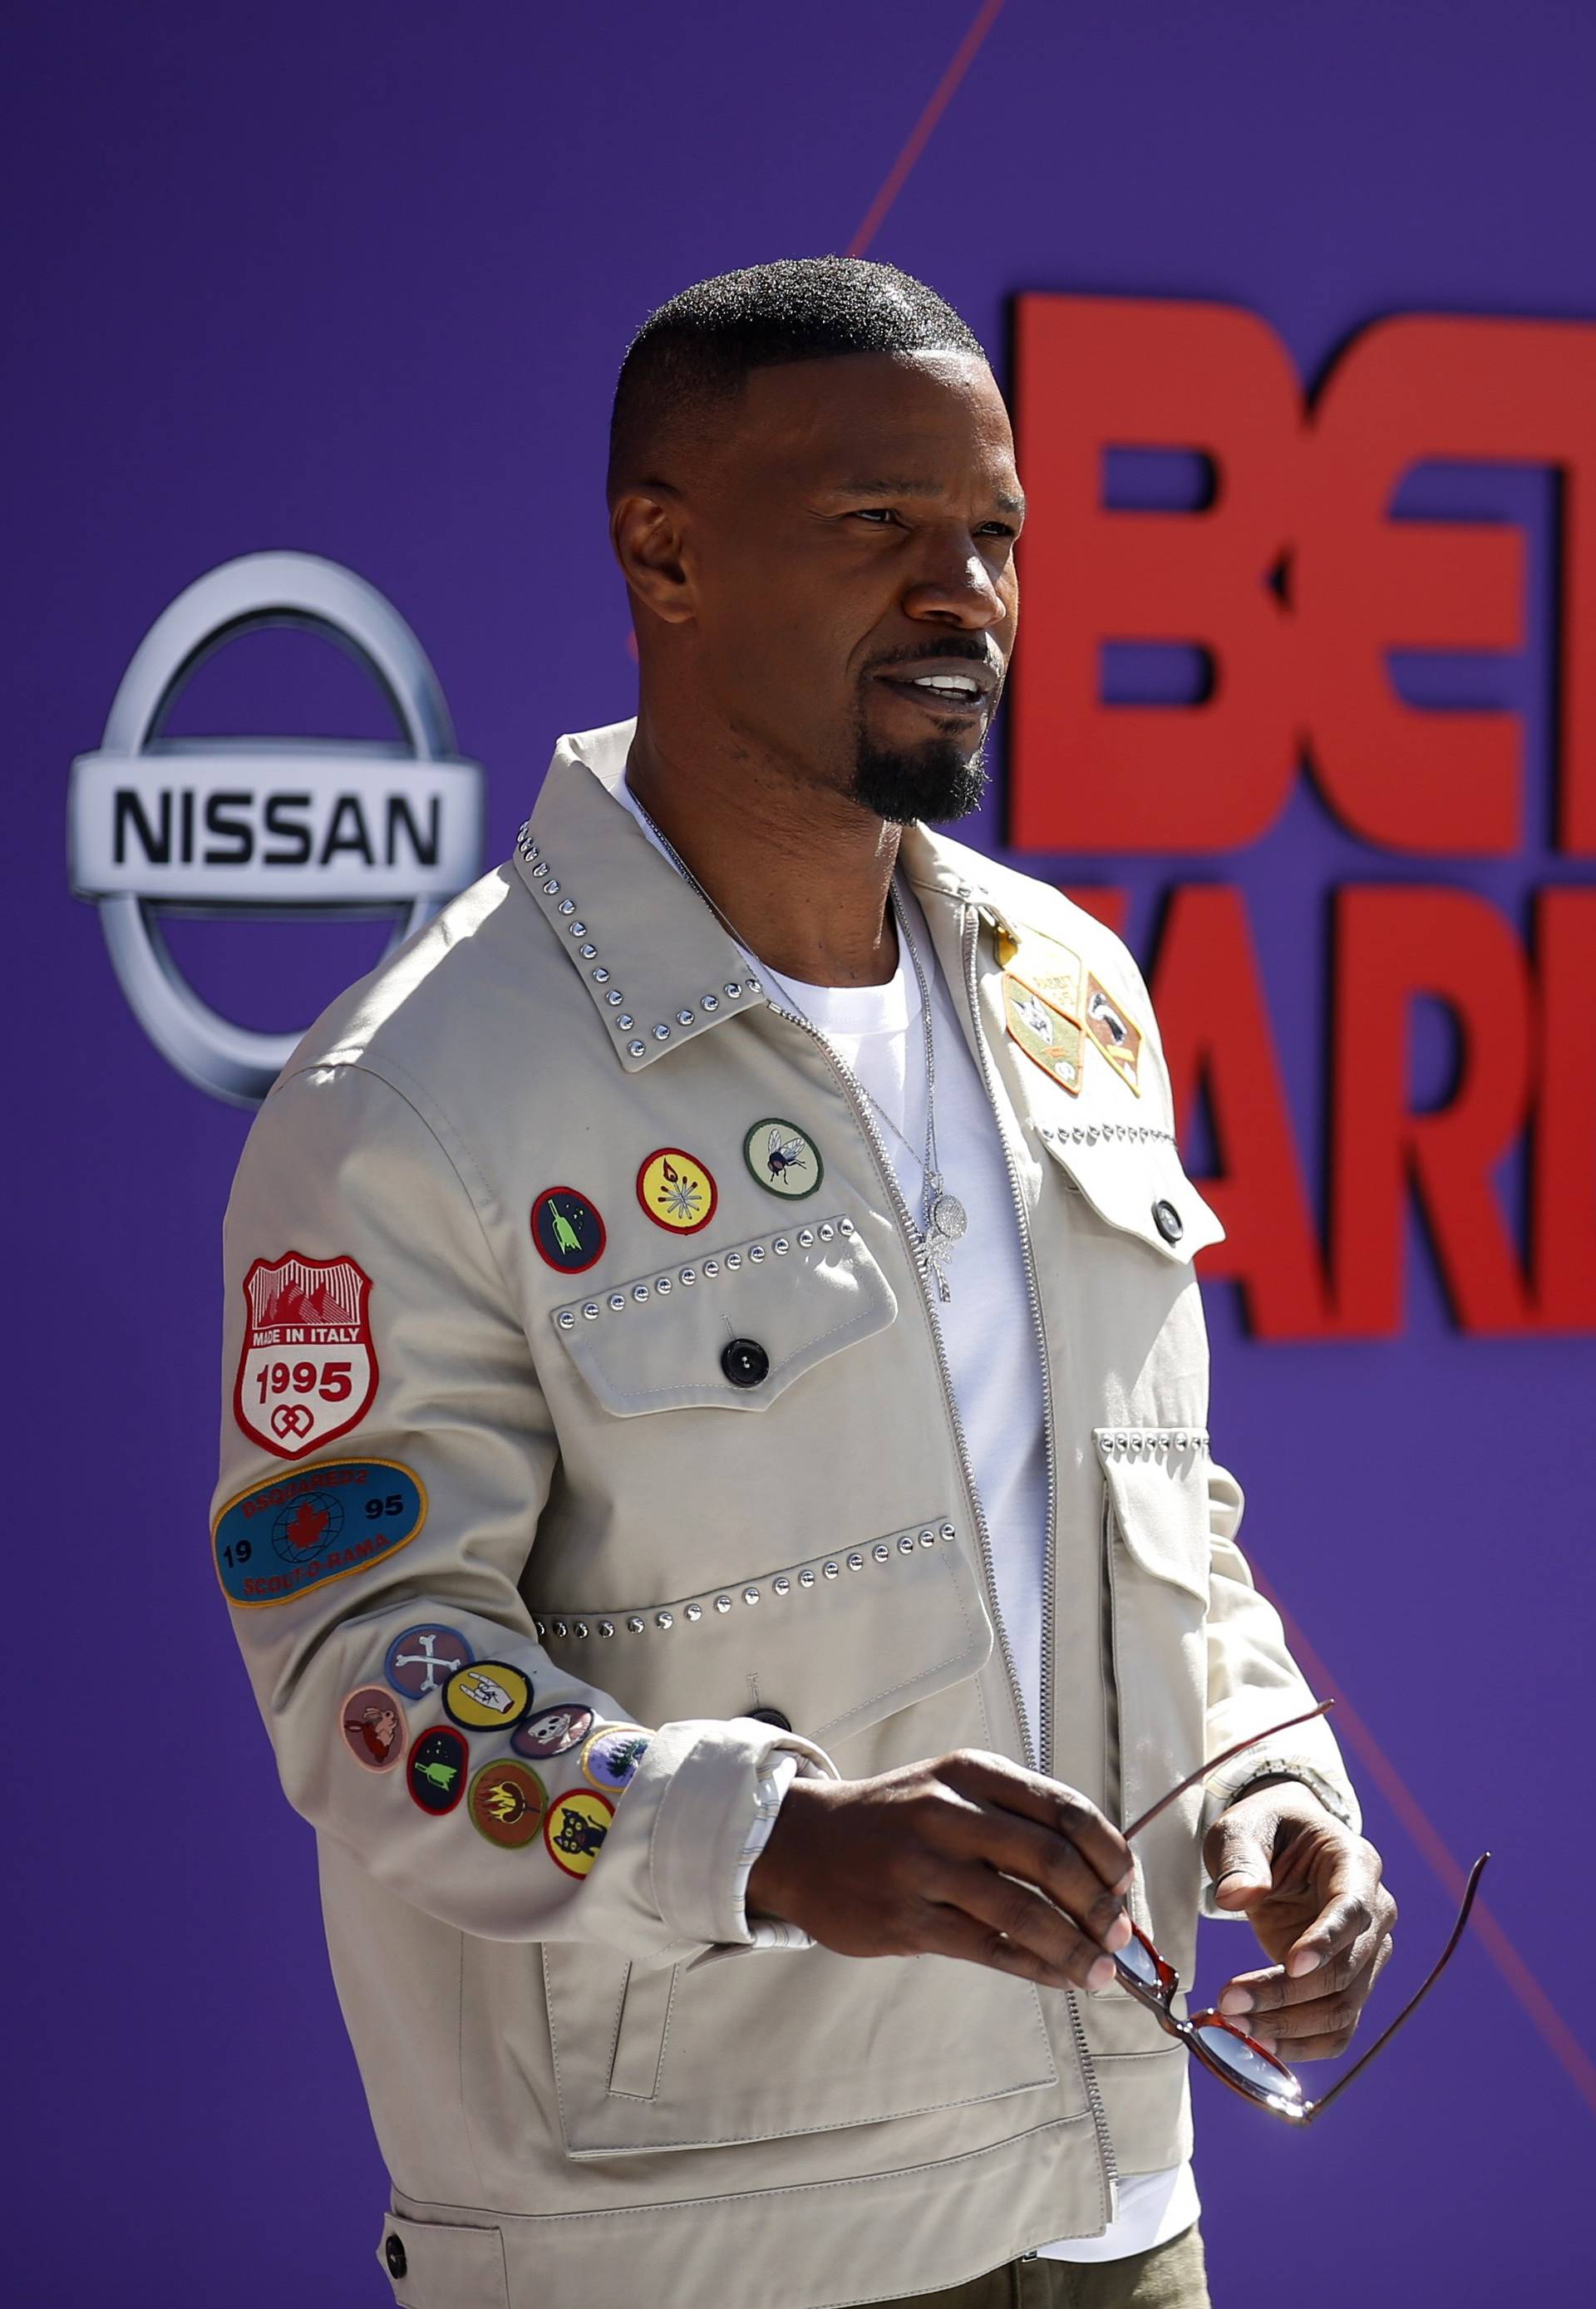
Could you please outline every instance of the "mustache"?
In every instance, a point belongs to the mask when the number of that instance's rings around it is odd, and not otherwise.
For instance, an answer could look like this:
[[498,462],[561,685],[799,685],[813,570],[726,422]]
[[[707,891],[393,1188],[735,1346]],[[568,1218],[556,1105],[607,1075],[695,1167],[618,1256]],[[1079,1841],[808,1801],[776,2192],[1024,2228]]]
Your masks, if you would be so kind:
[[980,664],[989,671],[994,682],[1002,682],[1006,671],[1006,660],[974,636],[949,636],[930,644],[924,642],[884,653],[872,661],[863,670],[868,675],[901,664],[924,662],[929,657],[963,659]]

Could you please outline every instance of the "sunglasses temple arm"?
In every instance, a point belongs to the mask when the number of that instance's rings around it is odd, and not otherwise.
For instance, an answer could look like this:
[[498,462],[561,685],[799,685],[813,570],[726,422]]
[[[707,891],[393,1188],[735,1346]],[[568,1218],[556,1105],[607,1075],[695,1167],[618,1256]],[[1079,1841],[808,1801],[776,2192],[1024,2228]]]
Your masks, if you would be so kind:
[[1478,1857],[1470,1872],[1460,1911],[1447,1943],[1429,1974],[1404,2008],[1361,2056],[1320,2098],[1305,2109],[1303,2122],[1317,2116],[1364,2071],[1410,2019],[1437,1982],[1456,1949],[1467,1925],[1479,1881],[1490,1855],[1488,1852]]
[[1192,1787],[1246,1749],[1321,1716],[1334,1707],[1334,1699],[1325,1699],[1309,1709],[1264,1731],[1249,1734],[1205,1761],[1122,1831],[1128,1841]]

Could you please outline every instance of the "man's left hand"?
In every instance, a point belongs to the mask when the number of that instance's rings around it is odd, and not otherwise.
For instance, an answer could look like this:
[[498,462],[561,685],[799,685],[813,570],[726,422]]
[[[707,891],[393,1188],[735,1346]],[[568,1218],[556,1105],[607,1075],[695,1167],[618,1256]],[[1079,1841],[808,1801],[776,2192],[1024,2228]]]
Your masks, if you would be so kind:
[[1266,1968],[1236,1975],[1221,1992],[1217,2009],[1288,2063],[1338,2055],[1348,2046],[1372,1987],[1391,1954],[1397,1906],[1382,1881],[1382,1857],[1371,1844],[1340,1823],[1301,1783],[1283,1779],[1255,1788],[1219,1816],[1205,1838],[1204,1855],[1219,1907],[1245,1914],[1272,1962]]

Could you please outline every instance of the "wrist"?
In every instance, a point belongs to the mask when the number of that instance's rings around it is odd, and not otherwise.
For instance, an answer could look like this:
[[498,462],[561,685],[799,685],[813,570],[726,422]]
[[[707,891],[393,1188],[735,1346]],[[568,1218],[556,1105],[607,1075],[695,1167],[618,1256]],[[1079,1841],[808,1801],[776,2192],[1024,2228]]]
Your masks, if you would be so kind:
[[821,1778],[800,1777],[785,1790],[778,1813],[763,1848],[753,1865],[746,1889],[746,1911],[750,1917],[756,1915],[787,1923],[796,1923],[791,1898],[795,1888],[795,1857],[803,1842],[809,1813],[824,1799],[824,1792],[831,1784]]

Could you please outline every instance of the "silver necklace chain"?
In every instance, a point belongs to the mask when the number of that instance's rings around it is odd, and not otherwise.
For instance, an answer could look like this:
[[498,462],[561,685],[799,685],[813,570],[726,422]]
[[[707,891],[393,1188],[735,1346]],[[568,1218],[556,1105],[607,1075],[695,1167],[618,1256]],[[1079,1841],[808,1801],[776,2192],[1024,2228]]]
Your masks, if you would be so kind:
[[[934,1278],[940,1300],[946,1303],[952,1294],[943,1266],[951,1249],[967,1232],[967,1215],[962,1203],[945,1189],[939,1163],[935,1129],[935,1050],[930,984],[894,879],[891,901],[899,935],[910,958],[920,996],[926,1087],[926,1133],[924,1154],[916,1151],[894,1120],[861,1079],[857,1084],[868,1101],[920,1167],[923,1175],[922,1219],[916,1248],[924,1266]],[[752,956],[755,951],[680,854],[635,793],[631,797],[670,861],[742,950]],[[767,963],[760,965],[782,985],[796,1012],[811,1031],[825,1039],[786,980]]]

